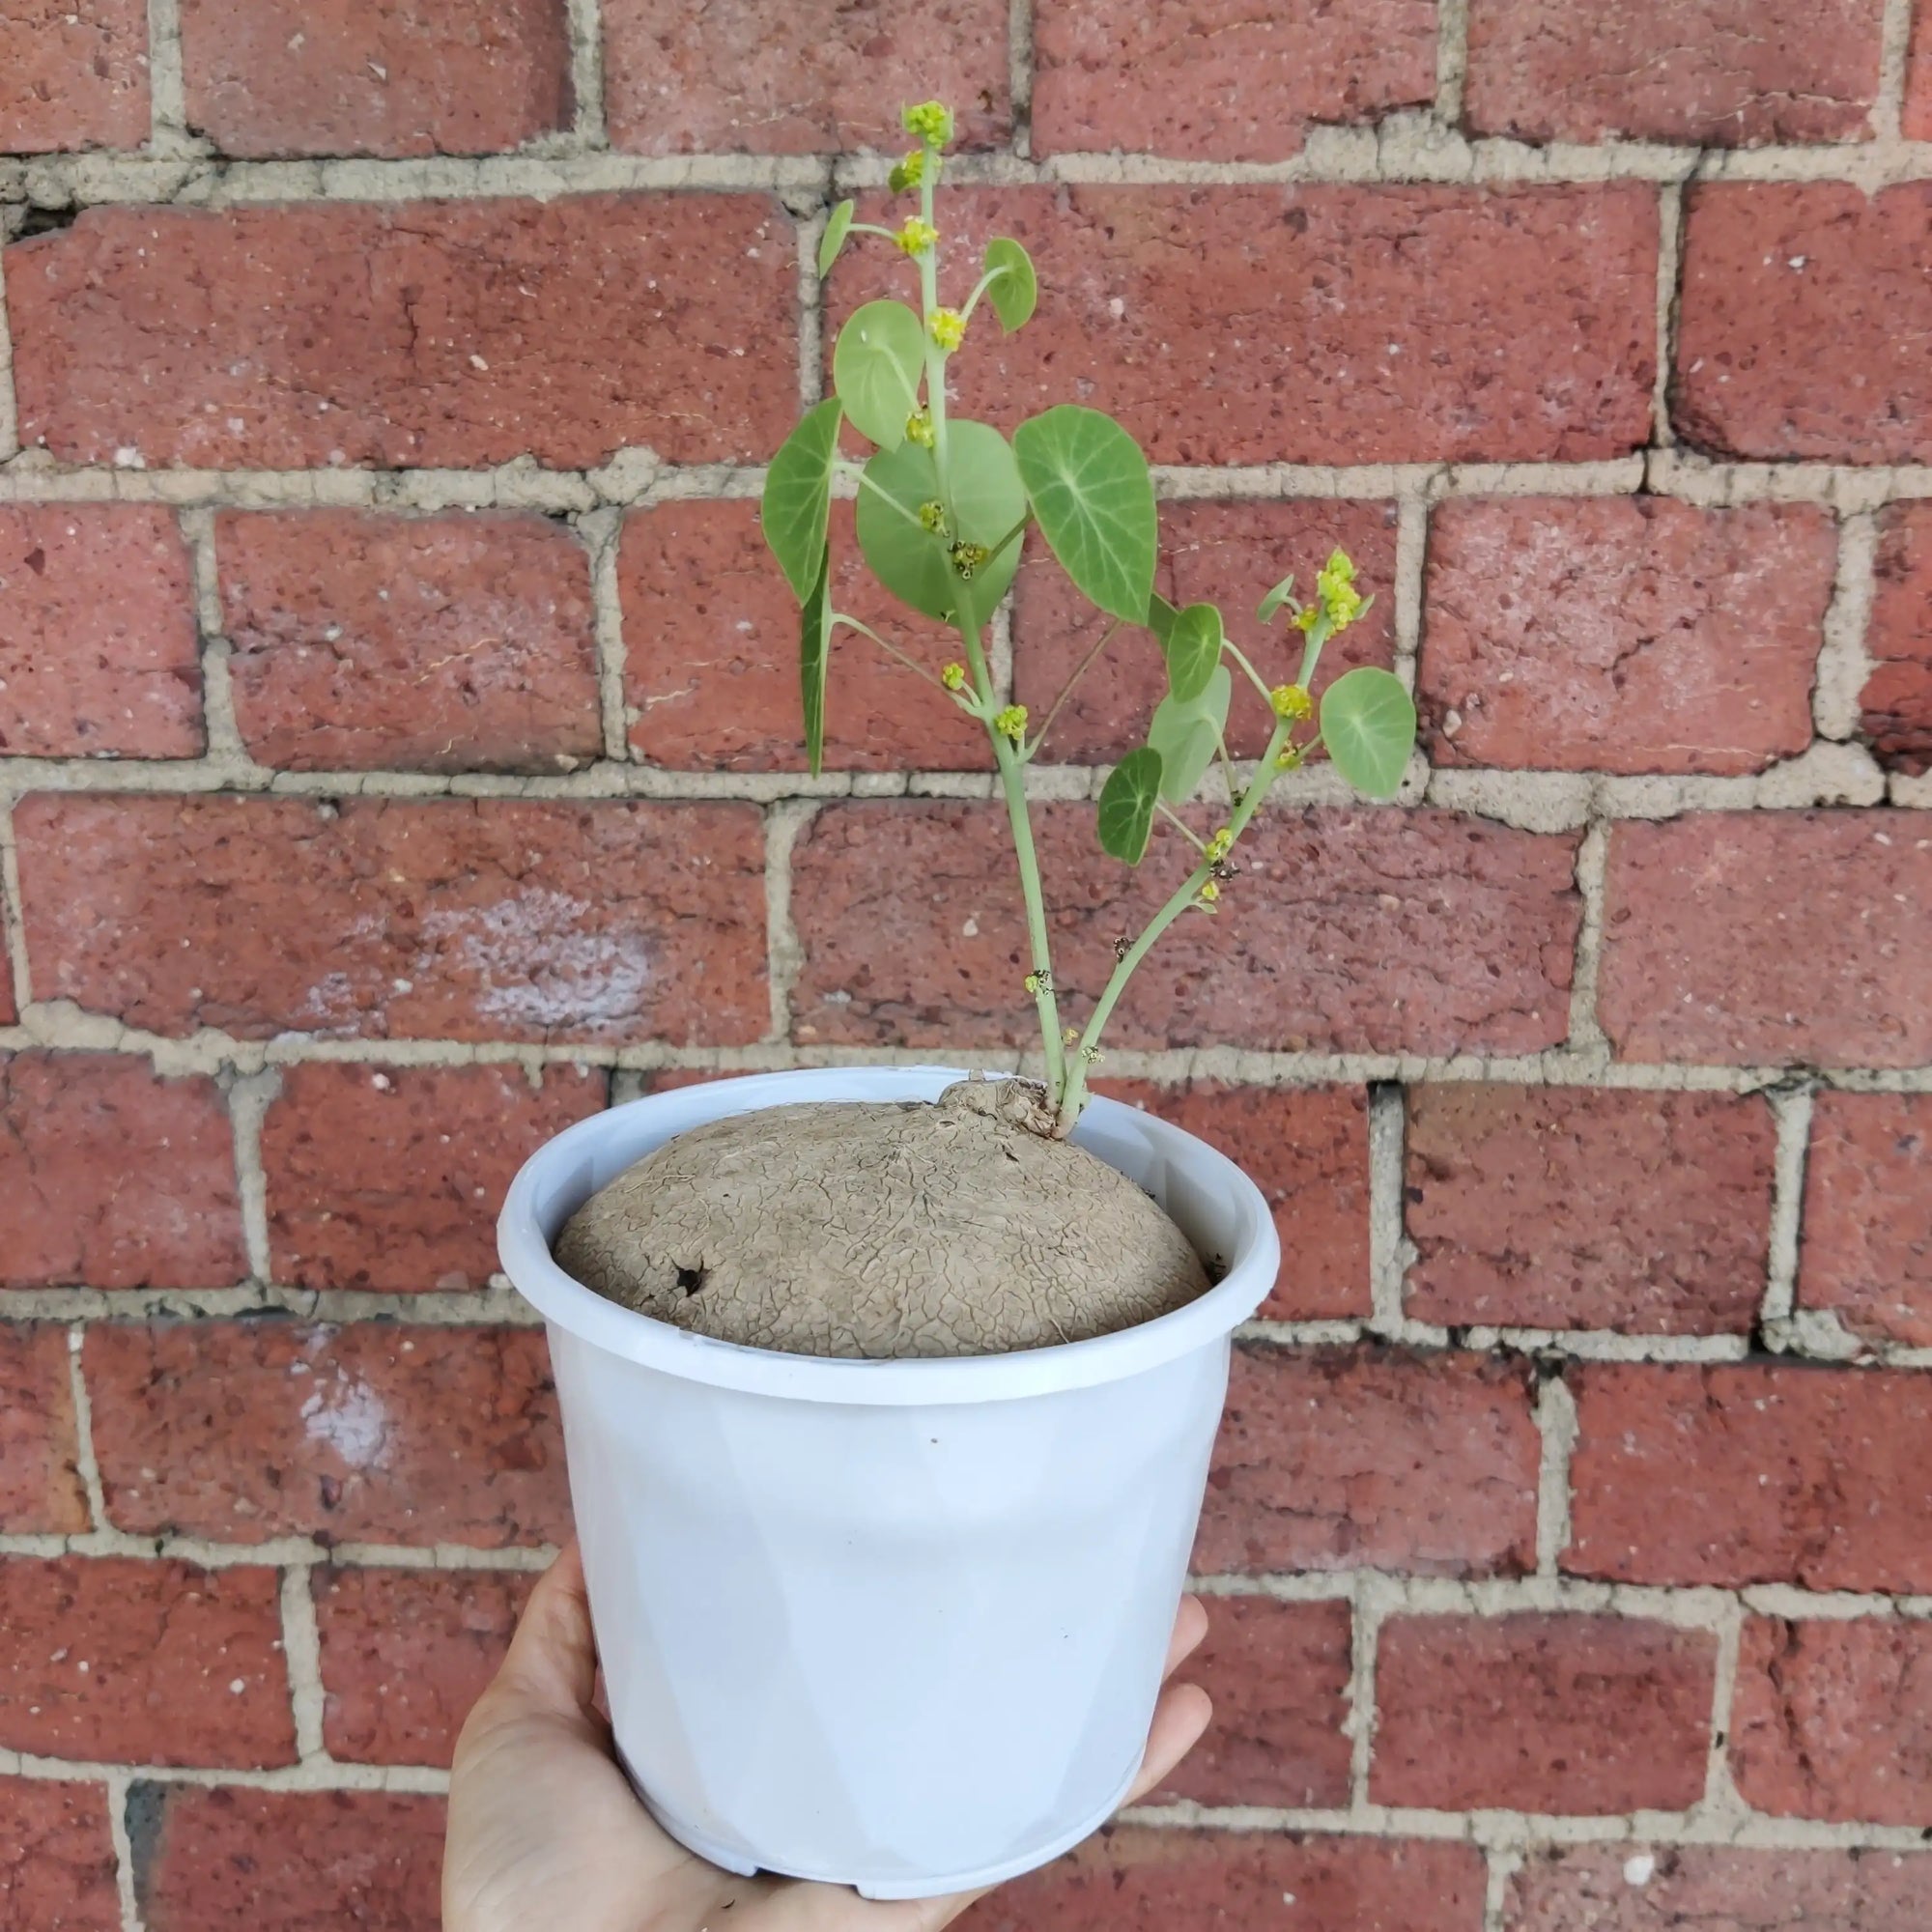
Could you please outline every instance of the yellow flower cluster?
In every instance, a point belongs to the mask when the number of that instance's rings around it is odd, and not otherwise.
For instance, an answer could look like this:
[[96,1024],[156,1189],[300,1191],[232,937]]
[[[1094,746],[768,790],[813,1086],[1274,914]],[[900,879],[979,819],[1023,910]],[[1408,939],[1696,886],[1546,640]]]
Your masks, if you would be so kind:
[[1205,848],[1205,857],[1210,863],[1217,864],[1225,859],[1234,842],[1234,835],[1231,828],[1224,826],[1212,835]]
[[1276,767],[1281,770],[1290,771],[1299,768],[1304,761],[1304,754],[1302,751],[1291,744],[1285,746],[1277,753],[1275,760]]
[[943,534],[945,527],[945,517],[942,505],[937,500],[921,503],[917,511],[917,518],[922,528],[929,534]]
[[1305,721],[1313,716],[1314,704],[1310,693],[1302,686],[1285,684],[1274,688],[1270,695],[1270,702],[1275,715],[1284,721],[1296,722]]
[[1199,890],[1199,896],[1201,900],[1210,905],[1217,901],[1220,895],[1219,887],[1214,881],[1209,880],[1203,883]]
[[966,682],[966,671],[964,667],[956,662],[946,664],[940,672],[940,681],[947,691],[954,693],[962,691]]
[[930,449],[935,445],[936,438],[929,414],[923,409],[917,409],[909,414],[905,426],[905,436],[908,440],[919,446]]
[[907,131],[934,149],[942,149],[952,140],[953,129],[952,118],[948,108],[938,100],[929,100],[904,109],[902,115],[902,125]]
[[1364,608],[1364,600],[1354,588],[1355,566],[1346,553],[1337,548],[1318,577],[1318,595],[1332,631],[1340,632],[1352,622]]
[[951,544],[949,554],[953,566],[961,579],[970,581],[978,568],[986,562],[991,553],[985,546],[962,540]]
[[1027,706],[1014,704],[1004,708],[994,717],[994,730],[1016,745],[1023,741],[1028,720]]
[[950,353],[961,347],[966,327],[964,319],[955,309],[939,306],[932,311],[928,325],[932,339],[941,349]]
[[936,227],[916,215],[905,220],[895,237],[897,244],[908,256],[916,256],[927,252],[936,246],[939,237]]
[[924,168],[924,151],[916,149],[910,152],[891,169],[889,176],[889,187],[895,193],[917,187],[923,183]]

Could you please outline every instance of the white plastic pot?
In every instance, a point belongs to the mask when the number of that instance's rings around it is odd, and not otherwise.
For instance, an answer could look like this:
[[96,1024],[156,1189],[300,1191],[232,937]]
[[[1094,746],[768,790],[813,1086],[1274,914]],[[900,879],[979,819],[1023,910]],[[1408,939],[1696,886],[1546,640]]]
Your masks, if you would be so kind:
[[1150,1191],[1223,1275],[1204,1297],[1151,1323],[1090,1341],[1000,1356],[911,1361],[828,1360],[742,1348],[678,1330],[602,1299],[554,1265],[551,1240],[588,1196],[668,1138],[719,1117],[794,1102],[930,1099],[962,1074],[944,1068],[815,1069],[727,1080],[655,1094],[577,1123],[531,1157],[513,1183],[499,1221],[499,1255],[512,1281],[545,1317],[563,1415],[572,1494],[619,1753],[650,1811],[677,1840],[722,1866],[842,1882],[874,1898],[918,1897],[992,1883],[1042,1864],[1096,1829],[1121,1803],[1138,1768],[1188,1561],[1227,1382],[1231,1335],[1273,1284],[1279,1246],[1263,1195],[1228,1158],[1175,1126],[1113,1101],[1092,1101],[1074,1138]]

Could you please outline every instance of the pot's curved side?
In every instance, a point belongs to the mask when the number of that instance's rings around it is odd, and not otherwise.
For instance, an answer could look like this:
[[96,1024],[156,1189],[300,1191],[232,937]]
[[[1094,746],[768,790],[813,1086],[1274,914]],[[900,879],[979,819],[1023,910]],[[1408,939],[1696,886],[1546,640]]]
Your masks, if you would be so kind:
[[953,1076],[945,1069],[848,1069],[683,1089],[581,1123],[531,1159],[505,1207],[504,1266],[546,1315],[563,1412],[573,1497],[618,1747],[648,1806],[674,1836],[718,1863],[852,1884],[874,1897],[915,1897],[988,1884],[1043,1863],[1105,1820],[1135,1773],[1191,1548],[1227,1380],[1230,1334],[1272,1284],[1278,1248],[1260,1192],[1220,1155],[1167,1124],[1101,1101],[1082,1122],[1097,1151],[1142,1180],[1229,1274],[1192,1308],[1097,1342],[969,1361],[859,1363],[767,1355],[681,1334],[569,1285],[595,1309],[558,1293],[547,1246],[568,1213],[610,1175],[688,1124],[694,1094],[717,1114],[794,1098],[873,1099],[935,1094]]

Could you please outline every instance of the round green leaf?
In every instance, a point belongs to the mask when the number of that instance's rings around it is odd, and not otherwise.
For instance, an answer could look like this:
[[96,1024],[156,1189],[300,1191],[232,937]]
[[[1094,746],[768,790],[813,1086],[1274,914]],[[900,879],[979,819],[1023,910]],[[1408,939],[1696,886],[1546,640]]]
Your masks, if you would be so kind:
[[1031,260],[1022,244],[1008,238],[996,238],[988,242],[983,259],[983,270],[994,278],[987,284],[986,297],[997,314],[1005,333],[1009,334],[1021,327],[1034,314],[1037,296],[1037,282]]
[[1173,625],[1179,613],[1176,608],[1157,592],[1151,592],[1147,615],[1141,620],[1147,629],[1151,630],[1165,650]]
[[1350,670],[1335,680],[1321,698],[1320,716],[1321,734],[1335,767],[1351,786],[1370,798],[1393,798],[1402,781],[1415,738],[1416,715],[1411,697],[1399,679],[1386,670],[1365,667]]
[[1163,645],[1171,696],[1184,705],[1191,704],[1204,694],[1221,658],[1224,637],[1222,619],[1215,606],[1199,602],[1180,610],[1175,618]]
[[826,695],[832,617],[829,588],[829,545],[823,548],[814,584],[803,602],[800,643],[801,689],[805,737],[811,774],[818,777],[822,764]]
[[761,526],[767,542],[801,603],[807,599],[819,573],[826,543],[830,497],[841,405],[834,397],[808,411],[775,455],[768,469],[761,506]]
[[842,249],[855,213],[855,201],[849,199],[838,202],[832,210],[819,245],[817,261],[818,272],[822,279],[827,274]]
[[1168,696],[1155,708],[1148,733],[1148,745],[1161,754],[1162,766],[1160,796],[1171,805],[1179,805],[1189,799],[1216,754],[1232,697],[1232,674],[1224,665],[1215,667],[1205,694],[1190,705]]
[[835,387],[847,415],[860,432],[883,450],[895,450],[903,440],[905,421],[915,406],[924,355],[924,334],[919,319],[903,302],[881,300],[866,303],[847,320],[836,343],[833,370]]
[[[941,621],[957,622],[963,610],[968,624],[991,611],[1010,583],[1020,557],[1017,540],[963,584],[950,562],[947,539],[924,530],[916,521],[920,505],[939,499],[938,480],[932,453],[910,441],[871,457],[864,474],[874,488],[861,487],[856,505],[856,532],[863,555],[882,584],[908,606]],[[1027,500],[1010,447],[992,426],[964,419],[949,424],[949,456],[956,537],[992,550],[1026,513]]]
[[1123,757],[1105,781],[1097,806],[1097,830],[1100,845],[1112,857],[1137,866],[1146,851],[1162,779],[1162,754],[1151,747],[1142,747]]
[[1059,405],[1023,423],[1014,431],[1013,447],[1021,475],[1044,538],[1074,584],[1098,608],[1128,622],[1146,622],[1152,589],[1157,534],[1153,489],[1146,459],[1128,433],[1103,413],[1075,405]]
[[1257,621],[1265,625],[1287,600],[1293,591],[1294,578],[1293,572],[1270,588],[1261,601],[1256,611]]

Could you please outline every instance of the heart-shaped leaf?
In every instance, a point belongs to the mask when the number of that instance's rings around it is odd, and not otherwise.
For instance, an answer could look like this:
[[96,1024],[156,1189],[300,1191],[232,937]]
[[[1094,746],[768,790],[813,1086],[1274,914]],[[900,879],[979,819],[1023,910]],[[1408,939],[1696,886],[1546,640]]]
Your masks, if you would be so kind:
[[816,582],[803,603],[800,642],[801,690],[805,738],[812,776],[819,776],[822,764],[827,680],[832,623],[829,588],[829,545],[823,548]]
[[1027,500],[1010,447],[992,426],[964,419],[948,426],[954,530],[943,535],[927,532],[917,520],[920,506],[939,499],[933,453],[910,441],[871,457],[864,473],[873,488],[862,487],[855,509],[859,546],[873,573],[890,592],[916,610],[946,622],[981,620],[1004,595],[1018,565],[1020,544],[1016,541],[963,583],[948,556],[951,536],[992,550],[1026,513]]
[[1163,642],[1170,695],[1184,706],[1192,703],[1204,694],[1221,658],[1224,637],[1222,619],[1215,606],[1199,602],[1179,611]]
[[1173,625],[1179,613],[1177,609],[1157,592],[1151,592],[1148,610],[1144,622],[1146,628],[1152,632],[1164,649],[1171,635]]
[[1023,481],[1044,538],[1072,582],[1098,608],[1128,622],[1143,623],[1149,611],[1155,561],[1157,524],[1152,483],[1146,460],[1132,437],[1103,413],[1075,405],[1059,405],[1021,424],[1013,434],[1013,447]]
[[825,550],[833,472],[841,405],[833,397],[808,411],[774,456],[768,469],[761,506],[761,525],[766,541],[802,604],[810,595],[820,572]]
[[863,305],[844,323],[835,347],[833,372],[835,387],[846,414],[862,434],[883,450],[895,450],[902,443],[906,419],[915,407],[925,350],[923,329],[914,311],[898,301],[879,300]]
[[1160,793],[1163,770],[1161,753],[1151,747],[1142,747],[1124,756],[1108,777],[1098,801],[1097,831],[1100,845],[1110,855],[1131,866],[1139,864],[1150,839],[1153,811]]
[[986,287],[986,297],[999,318],[1004,333],[1010,334],[1022,327],[1033,315],[1037,303],[1037,285],[1034,268],[1025,248],[1018,242],[1004,237],[991,240],[984,252],[983,269],[993,278]]
[[839,201],[832,210],[818,248],[817,265],[819,277],[826,276],[841,251],[853,219],[856,204],[852,199]]
[[1291,595],[1295,578],[1292,572],[1269,589],[1258,605],[1256,614],[1258,623],[1266,624]]
[[1321,697],[1320,719],[1321,734],[1335,767],[1351,786],[1366,796],[1378,799],[1393,798],[1401,784],[1415,739],[1416,714],[1410,695],[1392,672],[1363,666],[1338,677]]
[[1216,666],[1207,690],[1193,704],[1182,704],[1170,696],[1155,708],[1148,733],[1148,745],[1161,754],[1162,766],[1160,796],[1171,805],[1179,805],[1191,797],[1218,750],[1232,697],[1232,675],[1226,666]]

